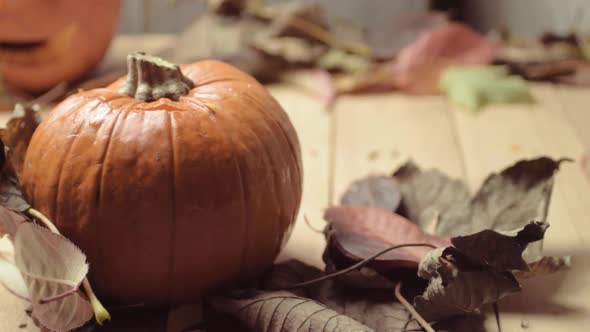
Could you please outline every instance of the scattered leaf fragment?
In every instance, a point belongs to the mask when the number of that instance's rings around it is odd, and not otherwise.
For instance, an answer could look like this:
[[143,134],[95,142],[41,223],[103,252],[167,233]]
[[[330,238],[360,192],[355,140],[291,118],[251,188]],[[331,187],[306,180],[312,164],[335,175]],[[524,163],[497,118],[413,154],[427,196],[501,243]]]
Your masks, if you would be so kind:
[[479,111],[485,104],[500,103],[527,102],[533,101],[529,90],[528,85],[525,80],[520,77],[510,75],[508,69],[502,66],[481,66],[477,67],[452,67],[445,70],[442,74],[440,81],[440,90],[447,95],[451,102],[472,111]]

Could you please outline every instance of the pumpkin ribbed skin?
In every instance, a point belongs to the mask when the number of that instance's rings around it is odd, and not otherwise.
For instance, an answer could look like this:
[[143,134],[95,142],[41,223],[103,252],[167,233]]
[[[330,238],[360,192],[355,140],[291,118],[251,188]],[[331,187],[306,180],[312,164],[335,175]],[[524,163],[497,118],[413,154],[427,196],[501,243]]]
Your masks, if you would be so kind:
[[4,1],[0,0],[0,43],[14,43],[18,44],[36,42],[40,43],[38,47],[16,48],[0,46],[0,76],[3,82],[15,88],[31,92],[40,92],[48,89],[63,81],[70,82],[79,78],[99,63],[105,53],[116,30],[120,8],[120,0],[81,1],[77,0],[30,0]]
[[175,101],[165,98],[152,102],[143,102],[116,92],[122,85],[121,80],[104,89],[81,92],[68,98],[50,112],[33,136],[26,155],[21,183],[32,205],[52,219],[63,234],[82,248],[90,262],[90,281],[99,294],[109,300],[121,303],[172,304],[192,301],[211,290],[242,278],[255,276],[270,266],[287,238],[299,208],[302,186],[300,149],[296,134],[285,112],[263,87],[251,77],[228,65],[217,61],[202,61],[183,67],[183,73],[196,84],[189,94]]

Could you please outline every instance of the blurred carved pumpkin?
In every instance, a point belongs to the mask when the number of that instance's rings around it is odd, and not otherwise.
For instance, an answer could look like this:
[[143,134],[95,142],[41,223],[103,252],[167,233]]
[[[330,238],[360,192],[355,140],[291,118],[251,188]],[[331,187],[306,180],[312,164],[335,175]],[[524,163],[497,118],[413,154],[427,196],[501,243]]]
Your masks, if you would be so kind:
[[87,254],[90,264],[90,281],[102,297],[118,303],[172,304],[192,301],[214,288],[257,275],[270,266],[286,240],[299,208],[302,186],[302,174],[298,139],[286,113],[272,96],[252,77],[225,63],[210,60],[197,62],[180,68],[157,58],[136,52],[128,57],[129,75],[106,88],[80,92],[69,97],[50,112],[34,133],[26,155],[21,183],[31,203],[54,221],[60,230]]
[[13,88],[31,92],[40,92],[48,89],[60,82],[76,80],[91,69],[100,61],[107,49],[118,22],[120,4],[119,0],[82,1],[76,0],[0,0],[0,79]]

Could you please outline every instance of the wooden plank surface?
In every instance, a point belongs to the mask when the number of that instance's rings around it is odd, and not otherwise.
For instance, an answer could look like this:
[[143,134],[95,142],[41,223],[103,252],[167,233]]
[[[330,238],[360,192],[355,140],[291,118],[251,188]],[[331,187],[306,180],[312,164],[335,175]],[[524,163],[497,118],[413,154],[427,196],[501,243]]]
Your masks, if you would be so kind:
[[385,94],[383,95],[353,96],[344,96],[337,101],[334,112],[334,142],[333,187],[334,193],[332,201],[335,205],[350,182],[369,174],[390,174],[410,157],[425,168],[436,167],[454,177],[463,177],[463,160],[457,145],[454,127],[448,113],[445,112],[446,102],[441,97],[415,97],[396,94]]
[[[304,174],[303,197],[298,220],[294,227],[291,237],[279,258],[280,260],[293,258],[322,268],[323,264],[321,257],[325,244],[324,237],[312,229],[321,229],[325,226],[322,220],[322,210],[329,205],[330,155],[331,157],[330,137],[331,129],[330,114],[325,111],[323,105],[317,100],[301,92],[286,86],[277,85],[270,88],[271,92],[287,112],[298,134],[301,146]],[[312,228],[304,222],[303,217],[307,217]]]

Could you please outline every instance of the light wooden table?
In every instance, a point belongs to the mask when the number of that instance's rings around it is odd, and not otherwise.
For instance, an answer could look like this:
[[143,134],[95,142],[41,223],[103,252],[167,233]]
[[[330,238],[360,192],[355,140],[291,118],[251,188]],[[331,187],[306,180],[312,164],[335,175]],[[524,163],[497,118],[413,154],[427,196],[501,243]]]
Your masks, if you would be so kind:
[[[301,219],[305,214],[316,228],[323,228],[322,210],[337,201],[349,182],[370,173],[389,173],[409,157],[424,167],[435,167],[455,177],[464,179],[474,191],[489,173],[500,169],[519,159],[547,155],[553,157],[572,157],[577,163],[564,164],[557,176],[548,221],[552,224],[546,235],[545,250],[550,255],[573,255],[573,268],[567,272],[536,279],[525,284],[523,292],[500,302],[501,318],[504,331],[524,331],[523,322],[528,325],[529,332],[588,331],[590,325],[590,183],[580,164],[585,151],[590,150],[590,89],[544,85],[532,85],[536,104],[492,106],[477,114],[456,109],[442,96],[416,97],[394,94],[343,97],[338,99],[332,111],[327,112],[318,100],[289,86],[271,86],[270,90],[288,112],[298,132],[301,141],[305,175],[304,192],[300,218],[281,257],[293,257],[318,266],[322,266],[321,255],[324,244],[322,236],[309,229]],[[24,313],[25,304],[0,288],[0,332],[36,331]],[[496,331],[494,318],[485,321],[489,331]],[[20,323],[27,323],[27,328],[17,328]],[[128,40],[117,42],[129,46]]]

